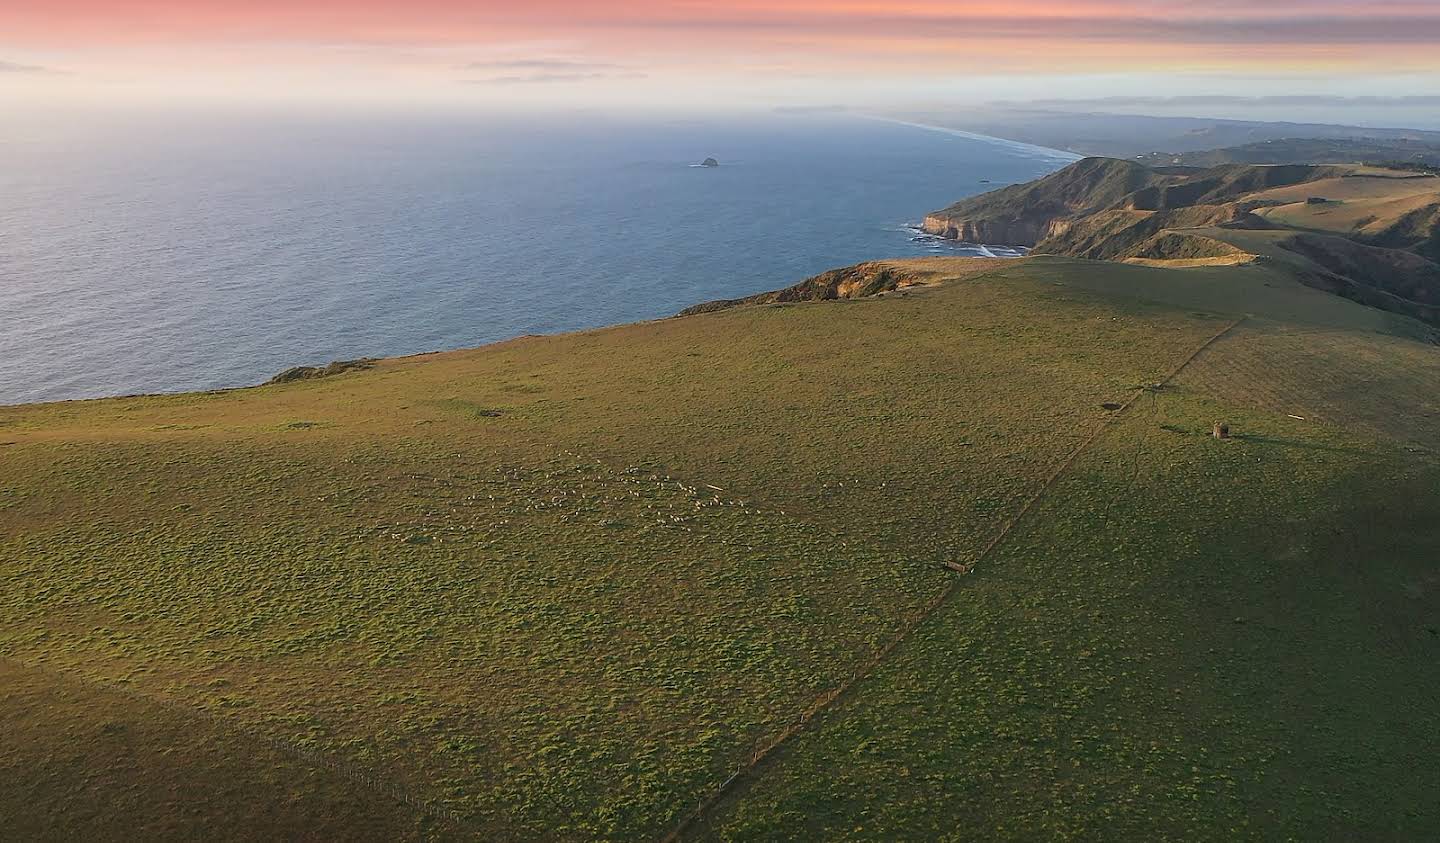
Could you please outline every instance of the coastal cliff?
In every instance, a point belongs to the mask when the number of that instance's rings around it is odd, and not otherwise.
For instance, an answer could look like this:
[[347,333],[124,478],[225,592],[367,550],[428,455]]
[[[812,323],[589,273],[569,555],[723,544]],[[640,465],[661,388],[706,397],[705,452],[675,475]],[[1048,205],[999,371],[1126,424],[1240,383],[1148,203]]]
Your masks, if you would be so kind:
[[[1299,282],[1378,308],[1440,325],[1440,195],[1414,183],[1416,176],[1400,176],[1356,165],[1223,165],[1208,169],[1147,167],[1131,161],[1090,157],[1038,180],[969,198],[925,217],[924,230],[936,236],[977,243],[1032,247],[1036,254],[1171,266],[1238,264],[1274,259],[1293,266]],[[1246,236],[1257,229],[1272,232],[1269,236]],[[1276,235],[1287,231],[1298,234],[1287,239]]]
[[1066,219],[1121,206],[1125,199],[1144,189],[1164,184],[1170,177],[1156,170],[1118,159],[1087,158],[1035,182],[1012,186],[970,198],[928,215],[923,225],[927,233],[958,240],[1012,246],[1033,246],[1050,236],[1063,232]]
[[1044,214],[1027,218],[1003,219],[980,217],[955,218],[938,212],[925,217],[922,227],[925,232],[943,238],[965,242],[1010,246],[1031,246],[1068,228],[1068,221]]

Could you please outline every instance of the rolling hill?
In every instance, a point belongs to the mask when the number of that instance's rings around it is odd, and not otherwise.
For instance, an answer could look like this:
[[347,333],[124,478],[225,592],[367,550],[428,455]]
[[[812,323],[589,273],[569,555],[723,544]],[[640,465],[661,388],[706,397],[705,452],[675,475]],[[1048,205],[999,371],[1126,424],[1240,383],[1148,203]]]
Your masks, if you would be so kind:
[[[1357,165],[1224,165],[1204,170],[1147,167],[1132,161],[1091,157],[1037,181],[973,197],[927,216],[924,226],[930,233],[955,239],[1033,246],[1035,252],[1091,259],[1183,265],[1275,261],[1312,286],[1439,325],[1440,280],[1440,177]],[[1254,231],[1270,231],[1263,248],[1255,249]]]
[[1138,162],[1151,166],[1183,166],[1207,168],[1231,164],[1249,164],[1272,165],[1318,163],[1343,164],[1358,162],[1393,162],[1399,164],[1440,166],[1440,138],[1365,138],[1290,137],[1271,139],[1217,149],[1183,152],[1155,152],[1135,157]]
[[1225,164],[1354,164],[1357,160],[1375,164],[1384,161],[1415,169],[1434,169],[1440,161],[1440,138],[1385,138],[1285,137],[1211,150],[1189,151],[1185,153],[1151,153],[1136,157],[1135,161],[1154,167],[1219,167]]
[[[651,839],[1165,837],[1428,838],[1440,830],[1440,714],[1433,702],[1440,685],[1440,359],[1426,324],[1307,286],[1285,259],[1183,268],[1046,255],[1012,261],[883,261],[821,277],[753,305],[716,306],[682,318],[320,370],[248,390],[0,408],[0,720],[11,740],[0,764],[0,823],[27,838]],[[1083,175],[1115,201],[1169,179],[1129,168]],[[1255,254],[1277,232],[1216,229]],[[1079,191],[1056,199],[1092,211]]]

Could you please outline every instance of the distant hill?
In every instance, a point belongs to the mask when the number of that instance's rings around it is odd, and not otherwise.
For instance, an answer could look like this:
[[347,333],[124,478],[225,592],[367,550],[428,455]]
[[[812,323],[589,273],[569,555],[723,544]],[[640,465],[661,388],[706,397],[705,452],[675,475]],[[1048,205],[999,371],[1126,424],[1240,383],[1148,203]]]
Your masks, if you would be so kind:
[[[1121,159],[1087,158],[1041,179],[969,198],[928,215],[923,226],[932,234],[974,242],[1036,246],[1103,212],[1124,211],[1154,212],[1203,207],[1207,224],[1240,218],[1249,210],[1233,203],[1257,191],[1342,176],[1350,170],[1325,166],[1296,166],[1278,167],[1224,166],[1201,171],[1165,171]],[[1198,224],[1193,211],[1181,217],[1188,224]],[[1137,224],[1148,216],[1132,215],[1129,220]]]
[[1227,164],[1268,164],[1390,162],[1424,168],[1429,165],[1440,170],[1440,140],[1420,140],[1409,138],[1341,138],[1295,137],[1269,140],[1218,149],[1188,152],[1154,152],[1136,157],[1139,162],[1151,166],[1186,166],[1207,168]]
[[[1128,160],[1091,157],[1044,178],[964,200],[927,216],[924,226],[932,234],[967,241],[1032,246],[1039,253],[1112,261],[1237,263],[1276,259],[1308,284],[1370,305],[1440,323],[1440,177],[1345,164],[1226,164],[1205,169],[1153,168]],[[1243,235],[1247,231],[1268,233],[1261,237]]]
[[[1043,108],[1001,107],[960,109],[939,107],[897,109],[882,114],[896,119],[984,134],[1074,152],[1082,155],[1133,158],[1155,154],[1174,156],[1299,138],[1364,141],[1380,144],[1401,141],[1440,146],[1440,132],[1403,128],[1381,128],[1335,124],[1279,122],[1067,111]],[[1289,163],[1330,160],[1328,155],[1279,161],[1215,161],[1210,163]],[[1372,160],[1365,156],[1352,160]]]
[[968,242],[1033,245],[1051,234],[1054,223],[1122,206],[1128,197],[1140,191],[1167,183],[1171,178],[1145,166],[1115,159],[1087,158],[1036,182],[1007,187],[964,200],[926,217],[924,227],[931,233]]

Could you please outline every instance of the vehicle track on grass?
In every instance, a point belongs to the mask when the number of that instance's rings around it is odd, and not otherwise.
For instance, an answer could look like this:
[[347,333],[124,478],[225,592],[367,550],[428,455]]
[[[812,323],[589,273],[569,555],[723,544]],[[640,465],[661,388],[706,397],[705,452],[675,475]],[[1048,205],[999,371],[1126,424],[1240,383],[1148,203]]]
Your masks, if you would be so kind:
[[[791,725],[783,729],[753,753],[746,763],[682,818],[676,826],[660,839],[665,843],[675,843],[705,818],[710,811],[765,764],[785,743],[805,730],[816,718],[850,693],[884,663],[888,656],[957,592],[961,577],[952,575],[943,589],[904,623],[898,633],[855,670],[847,680],[816,698],[802,711]],[[975,558],[971,570],[987,559],[1075,462],[1085,452],[1145,395],[1153,388],[1143,385],[1093,429],[1054,469],[1014,515],[1010,516]],[[1242,324],[1248,317],[1243,316],[1232,321],[1197,347],[1154,386],[1158,388],[1169,384],[1207,350]]]

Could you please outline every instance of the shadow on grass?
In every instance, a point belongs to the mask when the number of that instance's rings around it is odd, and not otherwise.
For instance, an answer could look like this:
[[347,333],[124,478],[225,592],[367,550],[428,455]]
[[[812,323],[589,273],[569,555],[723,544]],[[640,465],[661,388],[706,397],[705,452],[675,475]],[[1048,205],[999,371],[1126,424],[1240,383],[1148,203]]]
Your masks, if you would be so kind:
[[1371,449],[1332,445],[1293,439],[1252,434],[1234,434],[1232,438],[1243,442],[1272,445],[1309,450],[1363,455],[1372,453]]
[[[1237,434],[1230,436],[1231,440],[1240,442],[1302,449],[1307,450],[1364,455],[1372,453],[1369,449],[1355,447],[1331,445],[1323,443],[1257,434]],[[1186,428],[1171,424],[1163,424],[1162,429],[1175,433],[1200,438],[1212,438],[1210,430]]]

